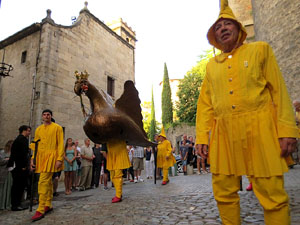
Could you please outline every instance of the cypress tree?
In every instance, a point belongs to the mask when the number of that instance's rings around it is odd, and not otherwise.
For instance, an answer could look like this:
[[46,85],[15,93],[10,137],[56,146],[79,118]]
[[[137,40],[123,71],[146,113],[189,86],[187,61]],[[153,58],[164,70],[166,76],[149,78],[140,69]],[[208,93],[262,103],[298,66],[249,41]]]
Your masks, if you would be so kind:
[[155,111],[154,103],[153,90],[153,85],[152,87],[152,93],[151,108],[150,122],[149,135],[150,137],[148,138],[152,141],[154,141],[154,136],[156,132],[156,126]]
[[162,98],[162,123],[165,128],[168,128],[173,122],[173,109],[171,97],[171,90],[169,80],[168,72],[166,63],[164,63],[164,75],[163,79]]

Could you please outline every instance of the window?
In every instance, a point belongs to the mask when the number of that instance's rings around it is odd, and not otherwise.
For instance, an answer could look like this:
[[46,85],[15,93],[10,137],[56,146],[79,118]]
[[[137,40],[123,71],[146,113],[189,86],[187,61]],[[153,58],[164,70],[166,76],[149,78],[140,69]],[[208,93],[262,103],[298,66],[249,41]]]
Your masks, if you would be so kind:
[[115,82],[113,78],[108,76],[107,79],[107,93],[112,97],[114,97],[114,82]]
[[28,51],[23,51],[22,54],[21,59],[21,63],[25,63],[26,62],[27,52]]

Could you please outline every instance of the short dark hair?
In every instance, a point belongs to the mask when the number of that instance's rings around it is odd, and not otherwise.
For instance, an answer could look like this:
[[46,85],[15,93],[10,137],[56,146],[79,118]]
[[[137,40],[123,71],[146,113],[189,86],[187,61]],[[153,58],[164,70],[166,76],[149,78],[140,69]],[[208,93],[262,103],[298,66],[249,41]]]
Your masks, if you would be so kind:
[[31,130],[31,127],[26,125],[23,125],[19,127],[19,134],[20,134],[24,131],[25,131],[29,129]]
[[51,114],[51,117],[53,115],[52,111],[50,109],[47,109],[43,110],[42,114],[46,113],[47,112]]

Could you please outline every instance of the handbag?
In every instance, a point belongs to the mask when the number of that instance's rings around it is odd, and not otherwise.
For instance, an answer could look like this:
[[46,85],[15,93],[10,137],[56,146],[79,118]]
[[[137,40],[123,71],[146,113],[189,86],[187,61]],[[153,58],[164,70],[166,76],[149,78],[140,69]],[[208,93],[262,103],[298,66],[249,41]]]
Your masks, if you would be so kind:
[[154,162],[154,155],[155,154],[151,153],[150,162]]

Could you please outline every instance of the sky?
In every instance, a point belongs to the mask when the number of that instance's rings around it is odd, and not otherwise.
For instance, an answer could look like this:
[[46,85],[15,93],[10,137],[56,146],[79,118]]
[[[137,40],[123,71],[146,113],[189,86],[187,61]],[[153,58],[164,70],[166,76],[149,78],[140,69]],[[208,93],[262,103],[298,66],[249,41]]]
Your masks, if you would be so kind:
[[[164,73],[164,63],[167,64],[169,79],[181,79],[192,67],[196,65],[200,55],[206,50],[211,48],[206,38],[206,34],[209,28],[216,20],[219,12],[219,0],[120,0],[88,0],[88,10],[99,19],[105,23],[121,18],[135,31],[137,40],[135,52],[135,80],[141,102],[147,101],[151,101],[151,89],[153,84],[154,98],[157,118],[155,119],[160,120],[160,103],[161,90],[158,85],[162,81]],[[0,17],[0,41],[10,36],[28,26],[34,23],[43,21],[41,20],[46,17],[46,10],[50,8],[52,12],[51,16],[55,23],[63,25],[72,25],[71,17],[75,16],[78,17],[80,11],[84,6],[84,0],[1,0]]]

